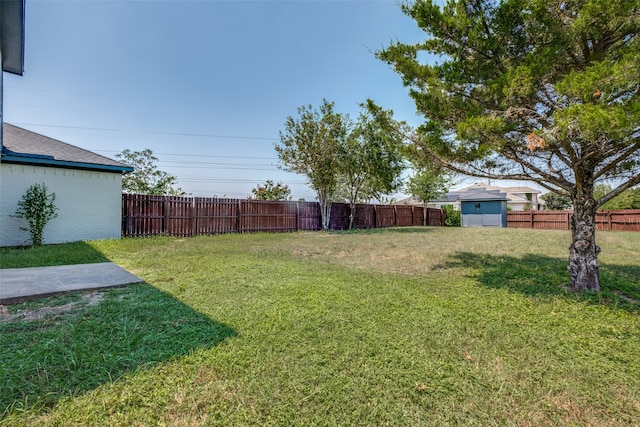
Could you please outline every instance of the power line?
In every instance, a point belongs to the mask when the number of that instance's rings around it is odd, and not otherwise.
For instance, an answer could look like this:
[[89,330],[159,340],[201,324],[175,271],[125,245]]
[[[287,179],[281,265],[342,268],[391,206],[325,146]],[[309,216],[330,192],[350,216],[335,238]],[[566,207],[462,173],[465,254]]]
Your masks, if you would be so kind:
[[158,98],[136,97],[118,94],[96,93],[91,93],[75,91],[66,91],[37,88],[30,88],[5,85],[5,89],[49,93],[55,93],[69,95],[76,95],[97,97],[114,98],[133,100],[137,100],[156,103],[160,102],[164,103],[168,103],[172,105],[177,105],[177,104],[206,106],[216,108],[230,109],[231,108],[246,110],[251,109],[273,111],[273,106],[262,106],[262,107],[254,105],[222,105],[203,102],[188,101],[163,98]]
[[[152,152],[155,155],[180,156],[185,157],[192,157],[205,158],[209,157],[214,158],[228,158],[232,159],[234,158],[241,159],[264,160],[278,160],[274,157],[267,157],[245,156],[216,155],[193,154],[173,153]],[[108,153],[120,153],[120,151],[112,150],[97,149],[92,151]]]
[[159,160],[159,162],[168,166],[172,166],[175,164],[201,165],[220,166],[247,166],[266,167],[264,166],[270,167],[274,167],[276,166],[271,164],[241,163],[233,163],[211,162],[185,161],[168,160]]
[[276,171],[278,168],[271,168],[244,166],[246,167],[240,166],[235,167],[223,166],[210,167],[208,166],[173,166],[169,165],[166,167],[173,169],[184,169],[182,168],[191,169],[207,169],[212,170],[210,169],[241,170],[245,170]]
[[193,133],[171,132],[137,130],[127,129],[107,128],[87,127],[75,126],[53,125],[26,123],[13,123],[20,126],[31,126],[40,127],[61,128],[81,130],[115,132],[128,133],[153,134],[158,135],[183,136],[215,138],[236,139],[257,140],[274,141],[278,141],[277,138],[258,137],[229,135],[203,134]]

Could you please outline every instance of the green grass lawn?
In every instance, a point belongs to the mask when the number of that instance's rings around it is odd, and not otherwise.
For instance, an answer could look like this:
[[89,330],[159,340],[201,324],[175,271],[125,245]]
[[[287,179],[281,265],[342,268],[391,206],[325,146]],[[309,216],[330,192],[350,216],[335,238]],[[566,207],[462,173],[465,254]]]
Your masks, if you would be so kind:
[[640,425],[640,233],[598,232],[603,292],[597,295],[577,295],[567,291],[566,263],[571,235],[565,231],[500,229],[410,228],[361,232],[228,235],[179,239],[170,237],[81,243],[20,250],[0,249],[2,268],[112,260],[144,279],[147,283],[99,292],[78,292],[8,307],[0,317],[0,425],[146,425],[390,425],[532,425]]

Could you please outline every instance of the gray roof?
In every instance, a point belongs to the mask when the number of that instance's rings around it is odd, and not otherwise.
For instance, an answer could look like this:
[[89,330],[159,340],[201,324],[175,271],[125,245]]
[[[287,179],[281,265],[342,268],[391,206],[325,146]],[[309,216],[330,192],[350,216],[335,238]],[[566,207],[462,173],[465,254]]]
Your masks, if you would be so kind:
[[508,200],[507,195],[498,191],[474,191],[467,194],[460,194],[457,200],[461,201],[504,201]]
[[133,168],[114,160],[81,148],[4,122],[3,127],[3,144],[1,161],[9,163],[34,164],[94,170],[102,170],[118,172],[130,172]]

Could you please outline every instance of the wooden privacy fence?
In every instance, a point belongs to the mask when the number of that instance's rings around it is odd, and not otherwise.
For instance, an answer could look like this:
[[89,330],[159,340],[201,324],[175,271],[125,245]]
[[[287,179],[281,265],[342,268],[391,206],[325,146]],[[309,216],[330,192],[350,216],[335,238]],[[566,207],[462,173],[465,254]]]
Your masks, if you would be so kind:
[[[570,229],[570,220],[573,214],[573,211],[511,211],[507,213],[507,223],[508,227],[513,228],[554,229],[566,230]],[[610,211],[598,211],[596,217],[596,229],[610,231],[640,231],[640,210],[612,210]]]
[[[158,235],[189,236],[226,233],[261,232],[289,232],[301,230],[315,231],[321,228],[319,203],[313,202],[268,202],[251,200],[123,194],[122,203],[122,237],[137,237]],[[372,205],[358,204],[354,218],[354,228],[378,228],[382,227],[423,225],[423,207],[412,206]],[[336,230],[347,229],[349,221],[349,204],[333,203],[331,211],[330,228]],[[442,210],[428,208],[427,213],[427,225],[444,226],[444,214]]]

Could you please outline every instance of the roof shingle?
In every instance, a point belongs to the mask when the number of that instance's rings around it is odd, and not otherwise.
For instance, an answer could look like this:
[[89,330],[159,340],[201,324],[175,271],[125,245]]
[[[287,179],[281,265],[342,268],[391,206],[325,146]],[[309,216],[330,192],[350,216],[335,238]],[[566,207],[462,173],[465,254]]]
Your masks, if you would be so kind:
[[56,162],[73,163],[89,166],[95,165],[95,169],[100,169],[100,166],[105,166],[113,170],[114,168],[123,171],[130,171],[132,168],[122,163],[109,158],[78,147],[19,127],[4,122],[3,127],[3,138],[2,157],[9,156],[13,160],[20,158],[27,162],[32,158],[36,164],[36,159],[47,160]]

